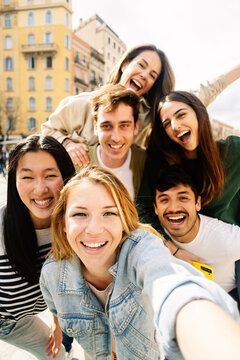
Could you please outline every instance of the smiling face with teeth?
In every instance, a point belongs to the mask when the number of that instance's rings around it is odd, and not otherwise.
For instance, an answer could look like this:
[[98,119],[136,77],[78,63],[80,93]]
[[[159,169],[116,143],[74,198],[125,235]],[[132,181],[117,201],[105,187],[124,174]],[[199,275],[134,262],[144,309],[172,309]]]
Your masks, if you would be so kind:
[[131,106],[121,102],[113,111],[105,112],[102,105],[99,107],[98,112],[97,121],[94,122],[95,133],[98,137],[100,145],[100,154],[102,162],[109,168],[117,168],[123,165],[127,158],[129,150],[133,142],[135,136],[138,132],[138,121],[134,124],[134,119],[133,110]]
[[167,134],[171,140],[177,143],[184,148],[185,152],[187,158],[197,158],[197,148],[199,144],[198,121],[195,111],[187,104],[175,101],[164,102],[160,112],[160,117],[164,128]]
[[133,90],[140,96],[146,94],[152,87],[159,75],[161,71],[161,66],[162,68],[160,57],[155,51],[147,50],[142,52],[138,55],[131,61],[127,61],[121,66],[122,73],[121,77],[120,82],[124,87],[129,88]]
[[155,212],[159,219],[163,227],[169,232],[173,239],[177,240],[177,241],[186,243],[192,241],[198,233],[200,221],[197,213],[201,208],[201,199],[199,195],[196,201],[195,195],[190,186],[180,184],[174,187],[162,192],[156,190],[155,202],[154,205]]
[[82,263],[82,269],[84,276],[88,273],[88,281],[94,282],[94,274],[101,274],[105,276],[106,272],[109,275],[108,269],[115,263],[117,251],[122,238],[123,228],[117,207],[110,193],[104,185],[85,180],[72,188],[68,196],[67,201],[65,215],[65,225],[64,229],[68,241],[71,247],[80,259]]
[[23,203],[28,209],[34,225],[35,229],[46,228],[50,226],[52,210],[59,196],[60,191],[63,186],[63,179],[54,157],[46,151],[41,150],[36,152],[29,151],[19,159],[16,171],[16,184],[19,196]]

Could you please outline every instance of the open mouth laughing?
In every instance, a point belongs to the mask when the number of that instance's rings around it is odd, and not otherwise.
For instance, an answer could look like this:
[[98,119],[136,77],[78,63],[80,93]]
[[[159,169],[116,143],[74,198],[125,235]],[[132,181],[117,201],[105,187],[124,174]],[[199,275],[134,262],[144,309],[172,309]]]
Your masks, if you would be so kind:
[[142,85],[141,83],[134,79],[131,79],[130,81],[130,85],[133,90],[137,92],[137,91],[141,90],[143,86]]
[[177,137],[181,142],[181,143],[185,144],[188,143],[189,139],[190,141],[191,132],[190,130],[186,130],[181,132],[177,135]]
[[166,215],[165,214],[166,218],[171,225],[175,226],[179,226],[183,224],[187,216],[186,214],[174,214],[176,215],[170,214],[172,215],[168,214],[170,215]]

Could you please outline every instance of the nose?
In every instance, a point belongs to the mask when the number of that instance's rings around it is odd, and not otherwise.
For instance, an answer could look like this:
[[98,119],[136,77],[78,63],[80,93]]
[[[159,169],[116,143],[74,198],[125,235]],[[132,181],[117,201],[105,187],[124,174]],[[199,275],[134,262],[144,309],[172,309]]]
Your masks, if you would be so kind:
[[120,133],[118,128],[113,128],[111,136],[111,139],[115,142],[119,142],[121,137],[120,138]]
[[35,183],[35,187],[34,190],[35,194],[40,195],[42,195],[48,192],[48,187],[46,183],[46,182],[41,179],[39,180]]
[[141,78],[145,80],[146,80],[146,79],[148,75],[147,74],[147,70],[146,69],[142,69],[140,75]]
[[102,231],[102,223],[100,217],[96,215],[91,215],[89,218],[86,229],[86,231],[88,234],[95,235],[100,234]]
[[177,200],[173,199],[172,198],[169,202],[167,211],[168,209],[168,211],[172,211],[174,212],[179,210],[179,208]]
[[179,123],[177,119],[173,118],[171,121],[171,126],[173,130],[175,130],[179,129]]

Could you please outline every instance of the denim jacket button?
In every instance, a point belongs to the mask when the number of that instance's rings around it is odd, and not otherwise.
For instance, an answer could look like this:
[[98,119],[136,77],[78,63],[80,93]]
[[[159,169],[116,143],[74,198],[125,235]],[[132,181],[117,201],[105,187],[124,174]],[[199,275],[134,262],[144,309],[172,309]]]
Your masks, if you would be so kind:
[[72,333],[72,328],[70,327],[66,330],[67,332],[68,333]]

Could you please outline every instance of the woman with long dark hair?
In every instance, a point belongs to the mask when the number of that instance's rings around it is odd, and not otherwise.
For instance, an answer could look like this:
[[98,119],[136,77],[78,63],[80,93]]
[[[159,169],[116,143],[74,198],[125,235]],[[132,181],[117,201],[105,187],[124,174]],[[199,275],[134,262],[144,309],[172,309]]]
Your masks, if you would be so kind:
[[11,153],[9,160],[7,195],[7,203],[0,209],[1,223],[0,262],[0,290],[1,294],[0,305],[0,339],[26,350],[41,360],[48,358],[45,345],[48,341],[48,354],[59,359],[65,359],[65,350],[61,348],[62,334],[56,317],[54,317],[51,332],[46,324],[36,315],[47,308],[42,296],[39,285],[39,278],[41,267],[46,255],[51,248],[50,225],[52,210],[61,189],[74,173],[74,169],[71,159],[62,145],[56,140],[50,136],[32,135],[20,142]]
[[[178,164],[184,168],[186,172],[190,173],[194,183],[197,188],[202,200],[202,206],[201,213],[211,217],[215,217],[223,221],[240,226],[240,164],[239,160],[240,146],[240,136],[230,136],[223,140],[215,141],[213,135],[210,121],[206,108],[198,98],[192,94],[182,91],[170,92],[170,93],[162,99],[159,106],[158,117],[155,121],[149,143],[148,151],[149,157],[144,173],[143,181],[141,187],[138,198],[138,207],[142,219],[147,220],[154,219],[155,215],[151,203],[152,203],[150,194],[151,180],[155,175],[159,168],[168,165],[173,165]],[[197,259],[192,258],[192,255],[180,249],[176,256],[190,262]],[[173,253],[178,249],[169,241],[168,246]],[[236,272],[237,278],[238,288],[239,290],[239,281],[238,270],[239,262],[237,262]],[[155,221],[154,221],[154,227],[160,226]]]

